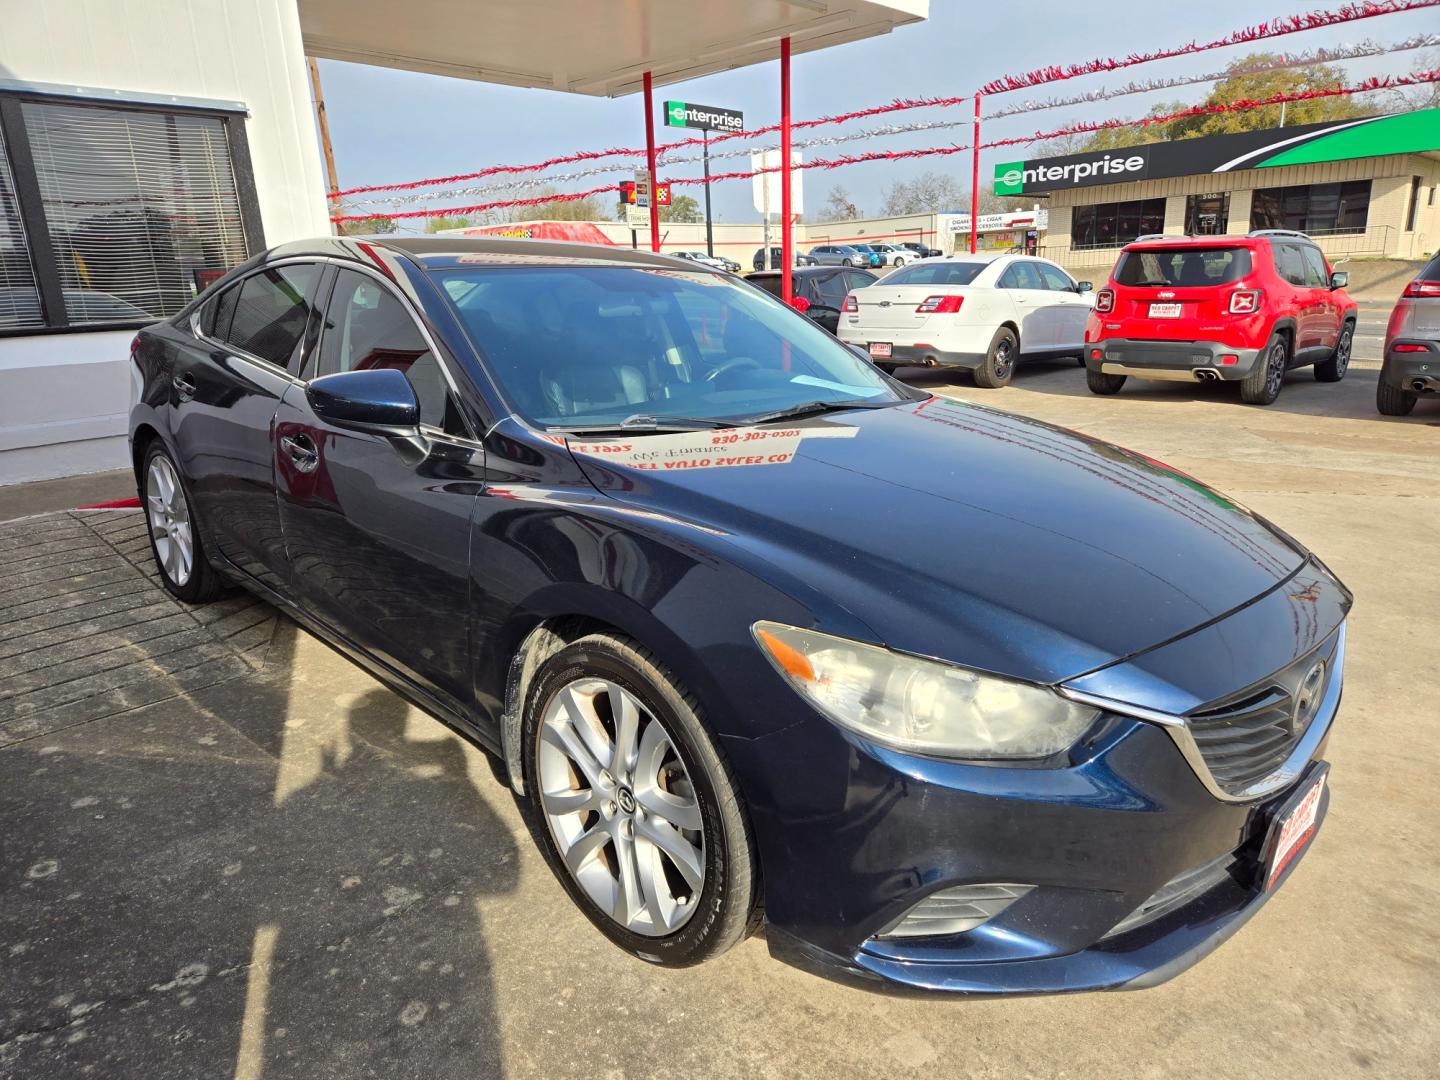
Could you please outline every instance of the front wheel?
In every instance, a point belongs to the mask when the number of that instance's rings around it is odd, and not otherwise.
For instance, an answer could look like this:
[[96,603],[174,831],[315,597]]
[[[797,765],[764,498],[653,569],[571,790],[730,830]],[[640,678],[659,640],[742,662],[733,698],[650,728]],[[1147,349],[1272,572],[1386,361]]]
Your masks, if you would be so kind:
[[1241,396],[1244,403],[1269,406],[1278,398],[1289,358],[1288,342],[1283,334],[1274,334],[1251,372],[1241,383]]
[[851,267],[854,265],[852,259],[846,258],[842,260],[841,265],[845,267]]
[[1354,328],[1354,324],[1347,322],[1344,326],[1335,348],[1330,357],[1314,366],[1314,375],[1317,381],[1326,382],[1337,382],[1344,378],[1351,356]]
[[993,337],[984,360],[974,370],[973,375],[977,386],[984,388],[998,388],[1006,385],[1010,382],[1018,352],[1018,339],[1011,329],[1000,327]]
[[1405,416],[1411,414],[1420,395],[1414,392],[1395,387],[1385,380],[1383,374],[1378,384],[1376,397],[1377,409],[1381,414],[1389,416]]
[[752,842],[732,773],[700,719],[698,703],[648,651],[629,638],[603,633],[581,638],[547,660],[537,673],[524,714],[524,772],[532,808],[544,822],[542,843],[548,862],[573,900],[611,941],[639,958],[665,966],[688,966],[716,956],[744,938],[757,911],[758,874]]
[[894,261],[893,264],[895,268],[902,267],[905,263],[905,259],[897,257]]

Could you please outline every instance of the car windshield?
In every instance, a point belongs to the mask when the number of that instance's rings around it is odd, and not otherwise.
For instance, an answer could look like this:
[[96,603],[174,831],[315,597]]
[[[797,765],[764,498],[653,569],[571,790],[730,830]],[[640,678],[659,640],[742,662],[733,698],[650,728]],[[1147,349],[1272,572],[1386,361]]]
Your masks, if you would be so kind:
[[1216,286],[1236,282],[1251,271],[1249,250],[1237,247],[1219,247],[1211,248],[1187,247],[1179,249],[1152,249],[1123,252],[1113,277],[1118,285],[1138,287],[1157,286],[1195,287]]
[[990,264],[980,261],[946,261],[916,264],[899,269],[884,280],[886,285],[969,285]]
[[529,423],[552,428],[604,428],[638,417],[738,422],[812,403],[884,404],[910,400],[873,367],[810,320],[757,289],[716,275],[633,266],[469,267],[436,273],[490,372],[517,413]]

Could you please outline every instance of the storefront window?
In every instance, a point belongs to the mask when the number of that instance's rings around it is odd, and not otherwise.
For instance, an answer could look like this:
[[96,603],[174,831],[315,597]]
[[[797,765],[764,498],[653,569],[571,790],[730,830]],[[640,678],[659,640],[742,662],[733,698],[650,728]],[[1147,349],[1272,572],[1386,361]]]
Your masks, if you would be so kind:
[[1080,250],[1123,246],[1143,235],[1162,233],[1164,228],[1165,198],[1149,199],[1075,207],[1072,216],[1072,247]]
[[1315,236],[1363,233],[1367,227],[1371,184],[1369,180],[1258,189],[1252,194],[1251,229],[1289,229]]
[[1194,236],[1221,235],[1228,231],[1229,192],[1222,193],[1187,196],[1184,229],[1186,235]]

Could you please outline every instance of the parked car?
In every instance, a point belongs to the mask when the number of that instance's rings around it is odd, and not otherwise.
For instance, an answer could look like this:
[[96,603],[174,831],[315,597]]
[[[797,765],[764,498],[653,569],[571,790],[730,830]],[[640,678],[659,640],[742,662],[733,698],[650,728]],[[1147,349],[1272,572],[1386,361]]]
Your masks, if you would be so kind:
[[905,242],[898,245],[900,247],[914,253],[917,257],[922,258],[938,257],[943,255],[942,251],[938,249],[929,247],[923,244],[915,242]]
[[[869,985],[997,995],[1136,987],[1166,980],[1211,951],[1271,898],[1305,853],[1327,810],[1325,746],[1340,701],[1349,592],[1293,539],[1190,478],[1149,459],[1062,428],[932,396],[894,381],[763,290],[696,264],[622,248],[422,235],[291,242],[250,259],[173,317],[140,331],[130,351],[141,396],[130,417],[130,446],[160,582],[178,600],[198,604],[238,581],[499,759],[560,885],[611,942],[652,964],[682,966],[716,956],[763,919],[777,955]],[[575,956],[556,939],[555,963]]]
[[915,261],[917,257],[915,253],[909,249],[887,244],[871,244],[871,249],[880,253],[887,261],[881,265],[887,265],[898,268],[906,263]]
[[[851,291],[869,286],[878,279],[871,271],[851,268],[825,266],[800,268],[793,271],[793,306],[833,334],[837,333],[841,307],[847,294]],[[747,280],[777,297],[782,294],[782,275],[778,270],[752,273]]]
[[1383,415],[1408,416],[1421,396],[1440,394],[1440,254],[1437,254],[1406,287],[1392,312],[1387,328],[1383,364],[1377,387],[1377,408]]
[[1107,284],[1099,293],[1086,332],[1087,386],[1096,394],[1117,394],[1128,377],[1196,382],[1239,381],[1243,401],[1267,406],[1277,399],[1287,370],[1313,364],[1316,380],[1335,383],[1344,377],[1350,358],[1358,307],[1345,291],[1349,274],[1333,271],[1319,247],[1306,234],[1284,230],[1259,230],[1242,237],[1147,237],[1124,247]]
[[710,267],[732,273],[738,273],[741,268],[739,263],[721,256],[713,256],[701,251],[678,251],[666,253],[679,258],[686,259]]
[[888,254],[873,245],[865,244],[856,244],[852,247],[869,257],[869,265],[871,269],[885,266],[888,262]]
[[[784,264],[782,246],[777,245],[770,248],[770,264],[768,269],[781,269]],[[809,255],[800,253],[797,247],[794,253],[796,266],[802,266],[817,265],[817,261]],[[754,270],[766,269],[764,255],[764,248],[762,247],[755,252],[752,261],[752,266]]]
[[893,272],[872,287],[845,299],[839,337],[864,349],[881,369],[891,371],[903,363],[970,369],[978,387],[994,388],[1008,384],[1018,360],[1078,356],[1083,353],[1085,321],[1091,309],[1090,282],[1076,282],[1056,264],[1035,258],[1007,255],[967,255],[925,260]]
[[863,252],[853,245],[819,245],[810,249],[810,256],[816,265],[830,265],[851,266],[864,268],[871,265],[871,256],[869,252]]

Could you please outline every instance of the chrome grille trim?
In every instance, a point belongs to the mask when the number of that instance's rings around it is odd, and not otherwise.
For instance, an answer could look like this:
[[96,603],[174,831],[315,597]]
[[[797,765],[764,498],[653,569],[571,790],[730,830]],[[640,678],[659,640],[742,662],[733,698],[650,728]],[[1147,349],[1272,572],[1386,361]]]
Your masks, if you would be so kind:
[[[1069,699],[1113,713],[1128,716],[1163,727],[1206,788],[1215,798],[1228,802],[1251,802],[1283,789],[1297,778],[1329,731],[1342,694],[1347,625],[1340,624],[1327,660],[1328,669],[1320,703],[1308,725],[1293,741],[1288,738],[1270,750],[1290,748],[1277,764],[1267,757],[1264,775],[1254,776],[1225,764],[1236,755],[1259,756],[1273,736],[1266,733],[1263,719],[1276,708],[1273,698],[1261,697],[1271,688],[1264,686],[1243,691],[1245,698],[1220,699],[1221,705],[1209,705],[1182,716],[1059,686],[1058,691]],[[1240,747],[1224,746],[1234,735],[1214,725],[1248,721],[1256,729],[1243,735]],[[1271,678],[1277,679],[1327,650],[1324,643]],[[1279,687],[1288,702],[1290,693]]]

